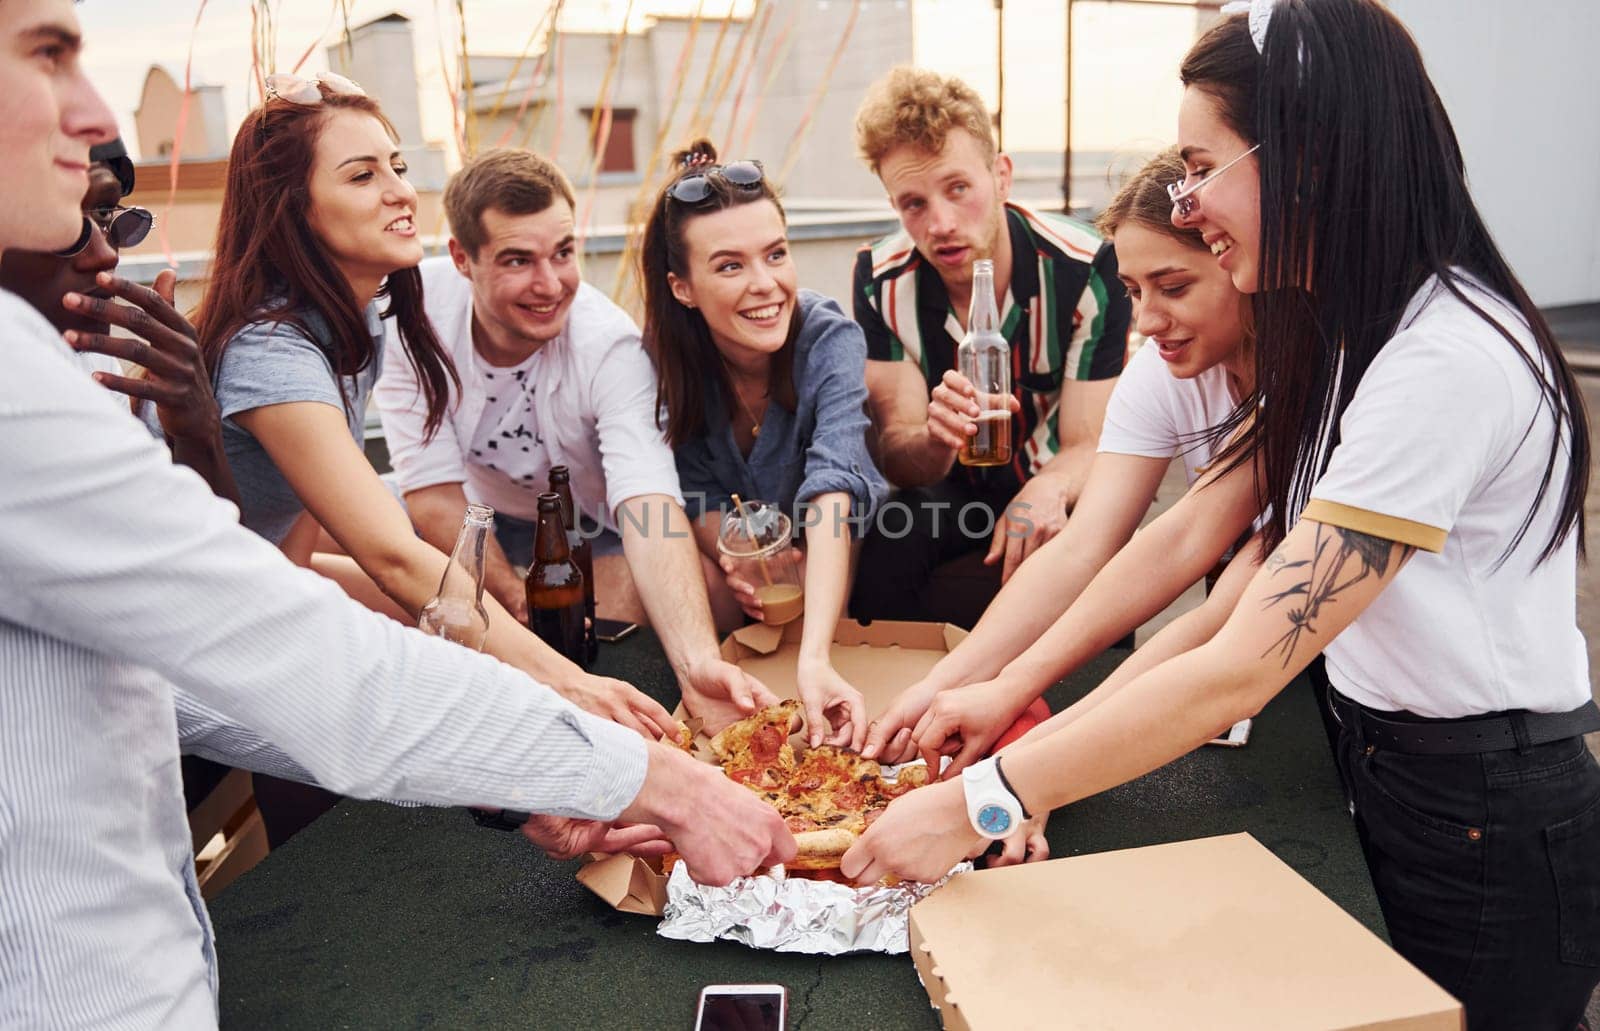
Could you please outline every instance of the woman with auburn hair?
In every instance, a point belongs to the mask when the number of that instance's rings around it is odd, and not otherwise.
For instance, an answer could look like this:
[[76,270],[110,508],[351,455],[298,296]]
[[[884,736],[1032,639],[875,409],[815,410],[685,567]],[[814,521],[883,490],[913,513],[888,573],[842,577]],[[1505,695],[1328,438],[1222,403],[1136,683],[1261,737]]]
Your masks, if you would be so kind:
[[[241,495],[242,523],[280,546],[292,560],[335,578],[356,599],[411,625],[440,582],[448,557],[417,537],[406,513],[367,461],[362,448],[364,409],[381,365],[381,316],[393,316],[429,407],[428,427],[438,427],[455,372],[424,314],[418,264],[424,254],[415,226],[416,192],[407,181],[395,134],[376,102],[344,78],[326,73],[314,81],[272,75],[266,101],[246,117],[231,148],[214,261],[196,323],[223,421],[224,447]],[[619,681],[590,676],[548,647],[488,597],[490,625],[484,650],[520,668],[581,706],[655,736],[674,723],[658,704]],[[312,555],[319,529],[326,529],[346,555]]]
[[844,859],[843,872],[868,881],[890,869],[927,880],[979,843],[962,786],[1004,773],[1010,805],[1048,811],[1139,776],[1259,709],[1322,651],[1338,730],[1336,756],[1391,941],[1400,953],[1464,1003],[1469,1028],[1572,1031],[1600,976],[1600,773],[1582,735],[1600,729],[1575,602],[1589,464],[1588,425],[1581,394],[1548,325],[1498,250],[1468,191],[1462,151],[1414,40],[1394,15],[1374,0],[1256,0],[1203,35],[1183,62],[1179,136],[1187,174],[1171,185],[1174,223],[1200,231],[1217,263],[1254,302],[1260,335],[1255,393],[1228,420],[1244,431],[1218,462],[1262,474],[1269,556],[1223,628],[1208,642],[1134,679],[1075,722],[1040,727],[982,770],[897,800]]
[[[1081,498],[1064,530],[1021,564],[970,634],[921,681],[902,694],[872,729],[866,754],[901,762],[916,752],[953,754],[957,771],[986,753],[1023,711],[1048,689],[1158,612],[1219,563],[1259,515],[1247,472],[1181,499],[1136,537],[1135,533],[1172,459],[1179,457],[1189,484],[1197,482],[1226,442],[1215,430],[1253,389],[1255,370],[1247,300],[1212,258],[1198,232],[1172,225],[1166,185],[1184,173],[1175,146],[1155,156],[1124,183],[1096,223],[1115,249],[1118,274],[1133,303],[1135,327],[1147,340],[1128,362],[1109,402],[1097,453]],[[1205,641],[1224,622],[1260,555],[1257,545],[1238,548],[1238,558],[1200,607],[1187,613],[1122,664],[1107,685],[1113,687],[1158,661]],[[1023,859],[1024,842],[1012,838],[1002,859]],[[1079,716],[1093,703],[1086,700],[1068,711]]]
[[[718,529],[734,494],[774,503],[805,528],[804,623],[797,681],[812,741],[860,747],[867,731],[863,697],[833,669],[828,650],[850,589],[853,526],[866,526],[888,491],[866,448],[865,340],[859,327],[831,299],[799,288],[782,207],[759,162],[741,161],[719,166],[710,142],[700,140],[673,161],[680,172],[660,193],[645,228],[640,269],[645,299],[644,341],[657,367],[668,442],[674,448],[681,487],[704,556],[718,562]],[[740,580],[724,560],[727,581],[711,598],[724,630],[738,624],[739,610],[759,619],[763,608],[751,585]]]

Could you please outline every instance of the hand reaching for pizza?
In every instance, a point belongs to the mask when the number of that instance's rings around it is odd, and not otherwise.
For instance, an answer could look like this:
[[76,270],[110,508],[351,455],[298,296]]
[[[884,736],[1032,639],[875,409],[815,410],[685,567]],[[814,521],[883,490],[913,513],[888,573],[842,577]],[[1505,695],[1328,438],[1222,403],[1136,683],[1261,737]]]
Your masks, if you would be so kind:
[[876,720],[870,724],[862,752],[864,756],[892,764],[906,762],[918,755],[912,732],[944,685],[929,675],[900,693],[888,709]]
[[846,681],[825,658],[800,660],[797,672],[797,689],[804,707],[808,742],[813,748],[824,743],[860,751],[866,739],[867,727],[865,703],[862,694]]
[[1051,851],[1044,835],[1049,813],[1041,813],[1023,822],[1016,832],[1004,840],[1001,854],[988,856],[986,868],[995,868],[1048,859]]
[[986,754],[1036,696],[1001,678],[939,692],[911,732],[916,748],[932,769],[937,769],[940,755],[950,755],[954,758],[942,776],[948,779]]
[[580,672],[575,677],[552,685],[553,689],[569,701],[589,712],[625,726],[652,740],[674,734],[678,723],[658,702],[621,680]]
[[626,853],[641,856],[663,855],[671,846],[660,828],[650,824],[628,825],[592,820],[537,814],[532,814],[521,828],[522,834],[554,860],[570,860],[589,852]]
[[865,831],[843,857],[839,871],[855,883],[873,883],[886,876],[929,883],[938,881],[963,859],[974,858],[987,848],[990,842],[977,834],[969,822],[962,783],[958,780],[931,784],[898,797]]
[[676,748],[652,743],[647,745],[649,765],[641,791],[622,813],[622,820],[657,826],[688,867],[690,876],[701,884],[720,886],[763,867],[789,862],[796,853],[796,842],[777,811],[747,788],[730,779],[717,767],[696,760]]
[[680,685],[684,707],[690,715],[701,719],[704,731],[709,735],[734,722],[777,702],[777,698],[766,686],[734,664],[728,662],[715,652],[690,663],[681,671]]

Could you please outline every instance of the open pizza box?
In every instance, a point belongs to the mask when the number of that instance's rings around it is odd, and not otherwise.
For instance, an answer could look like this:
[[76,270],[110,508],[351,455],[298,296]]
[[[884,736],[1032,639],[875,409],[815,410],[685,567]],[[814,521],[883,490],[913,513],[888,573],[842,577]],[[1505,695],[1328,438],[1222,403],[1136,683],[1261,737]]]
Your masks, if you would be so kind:
[[[953,625],[877,620],[868,625],[841,618],[834,635],[831,656],[835,669],[863,694],[871,719],[883,713],[900,692],[925,676],[937,662],[967,636],[967,632]],[[796,673],[802,623],[799,619],[779,628],[756,624],[736,630],[722,643],[721,656],[758,678],[781,699],[797,698]],[[652,862],[627,855],[598,857],[579,868],[577,879],[618,911],[660,916],[666,903],[666,878]],[[705,761],[712,762],[706,736],[697,731],[693,755]],[[673,714],[680,719],[687,717],[681,706]]]
[[946,1029],[1078,1029],[1182,1027],[1186,1029],[1391,1029],[1395,1031],[1461,1031],[1463,1010],[1450,996],[1246,833],[966,873],[920,902],[910,912],[909,935],[916,969]]

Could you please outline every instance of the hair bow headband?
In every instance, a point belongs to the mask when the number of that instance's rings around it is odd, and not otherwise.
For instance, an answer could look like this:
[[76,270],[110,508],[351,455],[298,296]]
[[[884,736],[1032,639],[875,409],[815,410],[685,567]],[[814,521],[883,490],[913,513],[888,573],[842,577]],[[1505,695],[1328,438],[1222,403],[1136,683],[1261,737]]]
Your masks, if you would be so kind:
[[1271,15],[1278,0],[1232,0],[1221,7],[1220,13],[1225,16],[1248,11],[1248,25],[1251,38],[1258,53],[1263,53]]

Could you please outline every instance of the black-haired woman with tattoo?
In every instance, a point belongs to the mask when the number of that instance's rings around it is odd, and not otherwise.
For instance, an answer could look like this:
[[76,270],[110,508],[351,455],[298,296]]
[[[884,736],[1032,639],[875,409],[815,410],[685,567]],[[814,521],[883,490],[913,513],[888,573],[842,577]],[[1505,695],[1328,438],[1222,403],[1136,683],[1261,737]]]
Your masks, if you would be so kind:
[[1336,753],[1391,939],[1399,951],[1465,1004],[1469,1028],[1574,1029],[1600,976],[1600,769],[1581,736],[1600,727],[1575,610],[1589,454],[1587,418],[1573,377],[1545,322],[1495,246],[1469,194],[1457,139],[1410,34],[1375,0],[1257,0],[1201,37],[1185,60],[1178,135],[1188,174],[1171,188],[1176,223],[1197,228],[1239,289],[1253,295],[1258,336],[1256,390],[1231,416],[1239,437],[1219,461],[1218,475],[1259,470],[1268,557],[1224,627],[1209,641],[1044,724],[983,768],[897,800],[844,859],[845,874],[868,881],[888,872],[931,880],[982,843],[963,784],[1040,813],[1128,781],[1187,752],[1266,703],[1321,652],[1340,729]]

